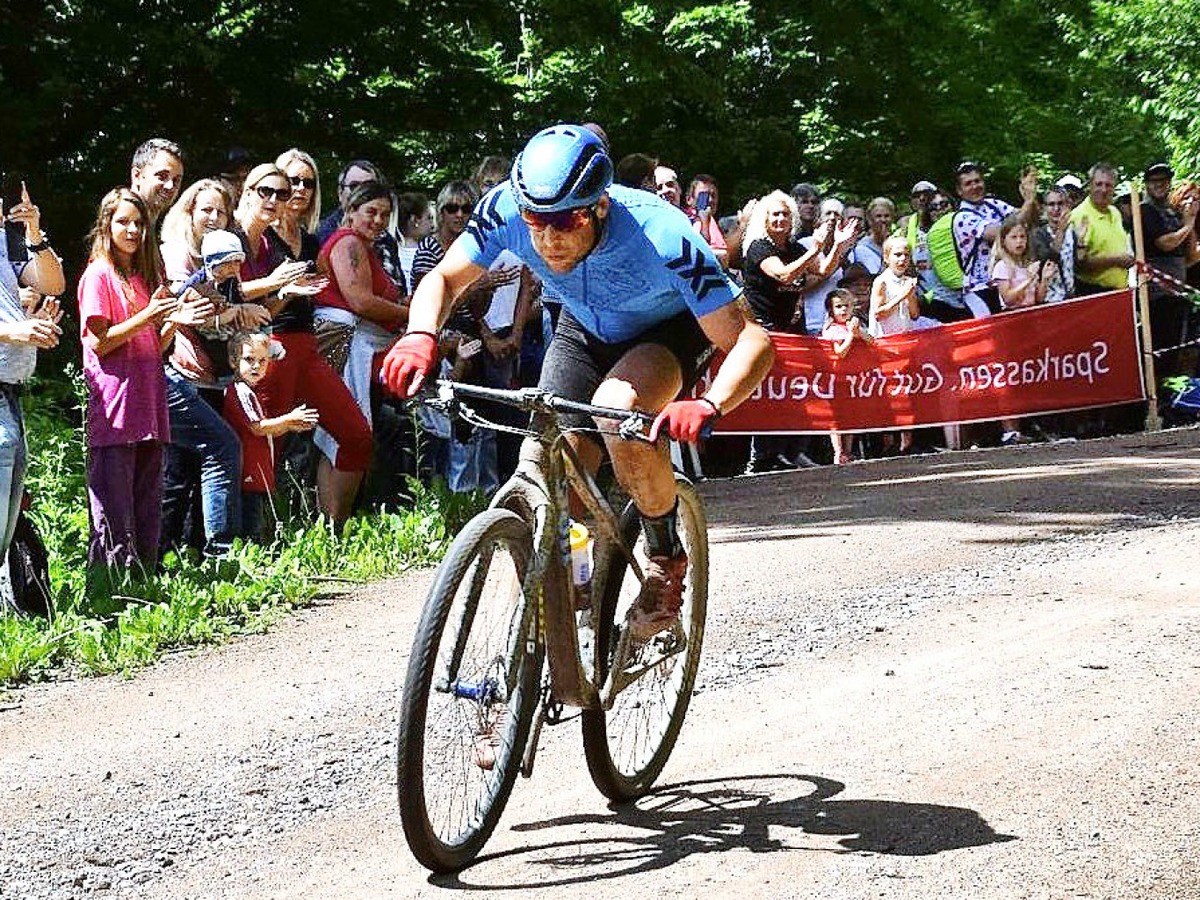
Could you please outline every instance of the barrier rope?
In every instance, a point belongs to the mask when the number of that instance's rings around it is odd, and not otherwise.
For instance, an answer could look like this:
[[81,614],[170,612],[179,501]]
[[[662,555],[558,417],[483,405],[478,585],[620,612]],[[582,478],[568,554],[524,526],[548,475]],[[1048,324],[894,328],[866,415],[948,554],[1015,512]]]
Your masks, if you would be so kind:
[[[1194,309],[1200,310],[1200,291],[1169,274],[1143,261],[1137,261],[1135,264],[1140,277],[1155,283],[1164,289],[1170,295],[1184,298],[1190,302]],[[1185,348],[1200,345],[1200,337],[1180,344],[1152,350],[1152,355],[1156,357]]]

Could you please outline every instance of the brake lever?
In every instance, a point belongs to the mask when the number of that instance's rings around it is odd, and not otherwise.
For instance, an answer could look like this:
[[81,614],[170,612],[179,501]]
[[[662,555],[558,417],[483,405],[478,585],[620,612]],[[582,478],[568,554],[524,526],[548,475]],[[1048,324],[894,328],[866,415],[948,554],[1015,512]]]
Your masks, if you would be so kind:
[[621,421],[618,427],[618,435],[625,440],[632,440],[647,443],[657,443],[649,438],[648,431],[653,422],[652,418],[640,413],[635,413]]

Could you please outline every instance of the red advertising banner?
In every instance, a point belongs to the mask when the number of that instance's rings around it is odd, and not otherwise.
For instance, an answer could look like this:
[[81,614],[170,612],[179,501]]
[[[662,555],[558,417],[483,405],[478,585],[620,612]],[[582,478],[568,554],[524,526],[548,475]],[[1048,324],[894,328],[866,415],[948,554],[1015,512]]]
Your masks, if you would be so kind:
[[[1108,405],[1144,399],[1132,293],[1125,290],[877,339],[873,345],[856,342],[847,356],[840,359],[833,353],[833,342],[808,336],[772,334],[777,353],[773,369],[753,396],[718,422],[718,433],[822,433],[832,431],[865,431],[990,420]],[[696,389],[702,393],[711,371]]]

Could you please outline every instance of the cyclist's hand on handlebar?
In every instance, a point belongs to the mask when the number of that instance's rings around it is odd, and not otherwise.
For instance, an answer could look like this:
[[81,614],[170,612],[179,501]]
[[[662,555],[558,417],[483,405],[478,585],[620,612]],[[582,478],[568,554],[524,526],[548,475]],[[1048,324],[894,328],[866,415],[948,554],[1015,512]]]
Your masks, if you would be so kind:
[[694,443],[710,435],[720,414],[715,404],[708,400],[704,398],[674,401],[666,405],[654,420],[649,433],[650,442],[656,441],[661,431],[664,427],[671,438],[678,441]]
[[437,337],[430,332],[410,332],[399,339],[387,353],[381,367],[381,380],[388,389],[403,399],[411,398],[419,391],[426,378],[432,373],[437,360]]

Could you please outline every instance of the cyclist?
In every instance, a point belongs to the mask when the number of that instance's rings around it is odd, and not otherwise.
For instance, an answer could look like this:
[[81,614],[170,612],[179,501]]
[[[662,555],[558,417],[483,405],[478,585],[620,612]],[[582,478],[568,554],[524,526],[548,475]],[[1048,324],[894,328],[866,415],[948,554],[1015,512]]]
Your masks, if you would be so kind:
[[[389,389],[403,397],[413,397],[436,363],[437,333],[464,292],[506,248],[522,259],[564,306],[547,352],[539,387],[571,400],[657,414],[649,436],[655,441],[662,430],[676,440],[696,442],[720,416],[745,400],[769,371],[775,354],[766,331],[755,323],[740,294],[683,213],[653,194],[612,184],[613,165],[600,138],[582,126],[566,124],[546,128],[531,138],[513,164],[510,178],[487,193],[476,206],[468,226],[435,269],[425,276],[412,299],[407,332],[386,355],[381,374]],[[649,558],[644,585],[627,621],[632,637],[643,641],[679,620],[687,561],[677,530],[677,502],[674,477],[665,446],[621,440],[602,424],[614,472],[641,514]],[[697,399],[677,399],[694,384],[715,345],[727,355],[704,395]],[[599,443],[575,435],[572,444],[593,472],[602,458]]]

